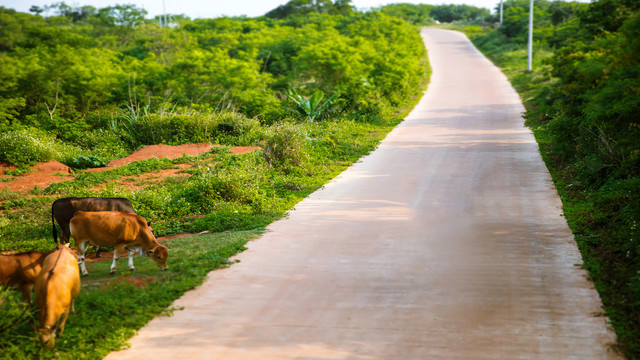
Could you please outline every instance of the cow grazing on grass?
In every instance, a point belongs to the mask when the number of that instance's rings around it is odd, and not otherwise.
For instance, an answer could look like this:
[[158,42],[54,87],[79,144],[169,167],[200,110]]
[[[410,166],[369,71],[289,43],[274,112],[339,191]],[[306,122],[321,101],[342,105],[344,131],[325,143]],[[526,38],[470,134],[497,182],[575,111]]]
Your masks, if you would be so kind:
[[44,258],[54,250],[45,253],[37,251],[32,251],[8,255],[0,255],[0,285],[15,288],[21,291],[23,300],[29,304],[31,303],[31,296],[36,279],[41,270]]
[[53,348],[57,331],[59,337],[63,333],[66,321],[73,307],[73,303],[81,289],[79,269],[76,256],[67,246],[59,245],[44,260],[41,271],[36,280],[35,286],[36,294],[35,299],[36,305],[39,310],[39,326],[38,330],[41,343],[49,349]]
[[[136,214],[130,201],[125,198],[80,197],[68,197],[57,199],[52,205],[52,234],[55,242],[57,243],[57,233],[55,224],[56,220],[61,229],[60,236],[60,244],[65,244],[69,242],[70,235],[69,222],[77,211],[115,211]],[[96,250],[96,257],[101,257],[100,252],[100,246]]]
[[[88,274],[84,261],[86,248],[88,244],[114,247],[114,256],[111,271],[112,275],[116,270],[116,262],[120,254],[125,249],[139,248],[145,254],[151,257],[161,270],[168,269],[167,263],[168,251],[166,247],[158,243],[145,219],[138,215],[111,211],[95,212],[78,211],[70,223],[70,232],[75,240],[79,256],[78,263],[84,276]],[[129,269],[134,270],[132,251],[129,249]]]

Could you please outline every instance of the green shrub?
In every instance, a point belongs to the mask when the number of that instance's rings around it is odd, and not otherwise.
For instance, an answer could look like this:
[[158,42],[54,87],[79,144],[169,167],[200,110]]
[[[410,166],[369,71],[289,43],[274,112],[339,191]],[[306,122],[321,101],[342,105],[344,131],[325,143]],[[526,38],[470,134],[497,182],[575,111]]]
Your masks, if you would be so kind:
[[75,145],[87,151],[84,155],[94,155],[106,161],[122,158],[130,154],[136,148],[129,147],[126,142],[122,140],[121,135],[106,129],[99,128],[84,133],[84,135],[75,142]]
[[28,305],[21,300],[20,292],[3,287],[0,287],[0,314],[3,314],[0,317],[0,348],[3,348],[11,344],[11,338],[15,330],[21,326],[26,324],[29,320],[33,320]]
[[259,141],[265,138],[265,130],[257,119],[253,118],[249,118],[237,112],[222,112],[217,114],[216,113],[217,120],[216,131],[217,129],[216,138],[218,143],[228,145],[244,146],[256,144]]
[[321,116],[329,110],[332,104],[339,94],[335,93],[325,100],[324,97],[324,93],[320,90],[316,90],[310,97],[306,98],[297,93],[294,89],[290,89],[287,95],[288,99],[295,105],[290,111],[297,115],[302,119],[312,122],[317,118]]
[[53,135],[44,134],[34,129],[25,130],[13,130],[0,134],[0,161],[5,161],[15,165],[25,165],[32,164],[36,162],[47,161],[60,156],[60,152],[56,150],[56,143]]
[[293,124],[284,122],[273,125],[269,130],[269,134],[263,149],[263,155],[267,163],[272,166],[288,171],[295,167],[303,165],[306,161],[308,157],[304,149],[307,137],[305,130],[300,126]]
[[251,145],[263,138],[263,130],[258,120],[249,118],[241,113],[230,111],[222,111],[210,114],[189,112],[182,114],[148,113],[135,117],[125,115],[118,126],[122,137],[132,148],[159,143],[173,145],[189,143],[218,143],[228,145]]
[[233,202],[241,204],[256,205],[259,207],[264,198],[264,193],[262,187],[267,183],[266,172],[266,165],[261,158],[253,154],[246,154],[246,155],[226,157],[214,166],[206,166],[201,168],[199,172],[194,177],[195,186],[192,190],[196,191],[201,203],[208,201],[211,205],[210,210],[215,210],[215,204],[222,202]]
[[100,157],[96,155],[91,155],[87,156],[81,155],[72,160],[68,166],[78,169],[94,168],[99,167],[103,167],[107,165],[109,161],[104,160]]

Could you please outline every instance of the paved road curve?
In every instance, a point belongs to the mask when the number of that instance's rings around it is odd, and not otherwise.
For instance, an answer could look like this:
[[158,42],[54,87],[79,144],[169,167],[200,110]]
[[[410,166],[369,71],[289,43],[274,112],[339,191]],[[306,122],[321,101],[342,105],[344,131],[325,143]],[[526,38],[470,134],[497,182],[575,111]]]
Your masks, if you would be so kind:
[[170,317],[156,318],[132,340],[132,348],[109,355],[107,359],[459,359],[614,359],[618,357],[608,349],[615,337],[606,327],[599,298],[580,266],[581,260],[561,210],[561,204],[530,132],[523,126],[521,101],[501,72],[472,47],[464,35],[453,31],[423,30],[433,71],[431,83],[419,106],[387,138],[375,152],[297,206],[289,218],[272,224],[266,234],[239,256],[242,262],[227,269],[213,272],[203,286],[185,295],[175,305],[185,307]]

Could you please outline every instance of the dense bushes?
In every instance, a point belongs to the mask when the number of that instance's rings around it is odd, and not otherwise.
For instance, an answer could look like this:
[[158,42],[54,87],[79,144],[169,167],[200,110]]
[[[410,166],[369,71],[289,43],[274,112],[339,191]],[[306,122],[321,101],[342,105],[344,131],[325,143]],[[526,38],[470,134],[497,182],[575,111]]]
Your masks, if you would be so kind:
[[[425,51],[417,31],[403,21],[377,12],[365,13],[354,12],[347,1],[333,4],[339,10],[326,12],[335,15],[310,13],[303,17],[291,14],[281,20],[237,18],[181,20],[180,26],[166,28],[153,21],[143,20],[144,11],[131,6],[101,9],[74,8],[61,3],[34,11],[57,15],[44,18],[0,8],[0,122],[0,131],[16,138],[25,129],[37,128],[40,135],[23,136],[27,141],[5,141],[1,160],[19,165],[34,161],[56,159],[72,165],[79,156],[96,156],[107,161],[145,145],[158,143],[217,142],[230,145],[256,144],[265,139],[269,125],[292,115],[287,94],[294,90],[303,102],[314,94],[327,94],[331,106],[317,107],[313,119],[325,114],[362,121],[376,121],[387,116],[418,93],[425,74]],[[74,144],[63,152],[58,149],[65,144]]]
[[433,25],[435,22],[446,23],[483,24],[497,22],[496,18],[492,17],[488,9],[465,5],[434,5],[418,4],[400,3],[381,6],[380,11],[389,15],[401,18],[412,24],[419,25]]
[[[254,216],[259,227],[282,215],[288,208],[371,149],[398,120],[401,106],[413,104],[422,92],[427,72],[426,53],[417,29],[398,18],[379,13],[349,11],[349,1],[331,3],[344,11],[287,15],[283,19],[255,18],[180,19],[174,28],[160,27],[156,21],[140,20],[142,11],[130,6],[103,9],[74,8],[61,3],[34,12],[58,16],[27,15],[0,7],[0,104],[1,160],[20,165],[55,159],[77,169],[99,166],[149,144],[214,143],[231,146],[257,145],[263,149],[240,157],[221,150],[192,159],[151,159],[100,172],[77,172],[74,180],[53,184],[45,189],[33,189],[45,203],[35,203],[6,192],[0,219],[0,248],[31,249],[50,232],[44,204],[59,196],[121,196],[130,198],[141,215],[157,223],[155,227],[158,235],[182,231],[229,230],[232,222],[215,220],[237,213],[247,220]],[[175,162],[192,163],[187,175],[128,189],[120,180],[175,167]]]

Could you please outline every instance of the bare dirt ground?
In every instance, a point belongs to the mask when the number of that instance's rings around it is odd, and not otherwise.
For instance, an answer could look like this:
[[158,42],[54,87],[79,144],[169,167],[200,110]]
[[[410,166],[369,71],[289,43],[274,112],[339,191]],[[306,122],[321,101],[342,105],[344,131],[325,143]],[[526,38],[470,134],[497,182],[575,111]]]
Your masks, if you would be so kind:
[[[36,186],[41,188],[45,188],[54,183],[65,181],[72,180],[74,171],[69,167],[57,161],[53,160],[48,162],[39,164],[33,167],[33,171],[16,177],[12,180],[7,182],[0,182],[0,190],[7,189],[11,191],[20,191],[25,192],[32,189]],[[97,171],[104,171],[120,167],[135,161],[151,159],[152,157],[174,159],[184,155],[193,156],[197,156],[210,151],[214,147],[221,146],[202,143],[173,146],[160,144],[145,147],[136,151],[124,158],[111,161],[104,167],[85,170],[90,172]],[[179,164],[177,169],[168,169],[140,176],[138,179],[151,179],[160,180],[169,176],[175,176],[178,172],[187,167]],[[259,148],[255,146],[246,146],[242,147],[233,147],[230,149],[233,154],[241,154],[253,151]],[[15,166],[5,163],[0,163],[0,179],[5,178],[13,177],[4,173],[7,171],[15,170]],[[130,187],[136,187],[131,182]]]

